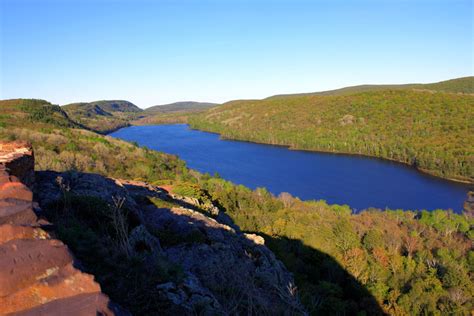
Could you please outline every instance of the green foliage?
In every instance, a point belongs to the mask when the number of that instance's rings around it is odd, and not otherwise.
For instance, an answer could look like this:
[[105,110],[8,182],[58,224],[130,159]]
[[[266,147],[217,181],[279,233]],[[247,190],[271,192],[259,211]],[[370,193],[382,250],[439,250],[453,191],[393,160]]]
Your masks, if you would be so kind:
[[372,229],[372,230],[367,231],[363,238],[363,244],[366,249],[370,251],[371,251],[377,248],[383,248],[384,244],[383,235],[379,230]]
[[173,201],[169,201],[154,197],[148,197],[148,200],[154,205],[159,208],[167,208],[180,207],[178,206],[180,205]]
[[145,109],[143,114],[147,115],[152,114],[160,113],[183,112],[188,112],[197,111],[210,108],[216,106],[216,103],[199,102],[189,101],[182,102],[177,102],[169,104],[160,105],[149,107]]
[[[174,156],[164,154],[78,128],[69,118],[54,110],[46,109],[42,115],[28,107],[50,107],[46,101],[5,100],[0,102],[4,122],[9,127],[0,129],[1,139],[24,139],[33,142],[38,170],[75,170],[98,173],[117,178],[146,180],[151,183],[172,184],[176,193],[197,198],[200,202],[212,201],[243,230],[263,235],[267,245],[295,276],[299,293],[307,309],[314,314],[374,314],[382,307],[386,313],[398,315],[469,314],[474,307],[474,229],[474,219],[442,210],[432,212],[388,211],[369,210],[355,215],[347,205],[329,205],[323,201],[301,201],[290,196],[275,197],[264,188],[253,190],[218,178],[188,170],[183,162]],[[417,164],[422,162],[420,155],[427,152],[426,161],[430,161],[432,154],[449,166],[441,151],[460,162],[469,152],[470,136],[465,131],[473,126],[464,120],[472,113],[469,108],[471,100],[465,96],[434,94],[427,97],[424,92],[398,92],[368,93],[332,99],[315,99],[312,104],[268,102],[264,112],[257,101],[253,108],[239,113],[247,119],[260,120],[260,124],[243,124],[259,138],[270,135],[265,129],[277,122],[281,126],[271,134],[284,139],[293,127],[295,132],[290,134],[295,143],[320,144],[357,143],[363,133],[380,145],[380,153],[387,155],[405,151],[417,157]],[[115,301],[128,302],[126,308],[137,314],[150,314],[161,308],[156,300],[156,284],[182,278],[181,268],[160,257],[152,258],[152,268],[140,258],[126,256],[117,243],[118,236],[110,219],[111,206],[97,198],[64,195],[63,199],[53,207],[49,217],[55,224],[61,237]],[[236,115],[227,113],[232,107],[225,104],[224,111],[214,109],[215,117],[207,117],[205,122],[216,120],[215,128],[224,128],[235,137],[246,131],[238,120],[228,121]],[[182,237],[163,230],[155,233],[165,245],[187,242],[207,243],[206,237],[197,232]],[[174,202],[155,199],[149,200],[159,207],[175,207]],[[341,125],[339,119],[349,113],[358,119],[351,124]],[[436,109],[440,117],[450,114],[455,124],[436,117],[431,108]],[[399,117],[413,124],[411,131],[402,126]],[[242,102],[242,110],[254,103]],[[435,126],[457,133],[441,132]],[[400,144],[414,146],[408,150]],[[265,110],[273,115],[265,118]],[[370,108],[362,105],[371,101]],[[292,117],[293,110],[300,116]],[[382,113],[393,113],[393,118]],[[455,150],[462,145],[466,150]]]
[[0,102],[0,107],[8,118],[8,128],[0,129],[0,139],[18,139],[27,140],[32,143],[35,150],[36,170],[45,170],[64,171],[73,169],[79,171],[97,173],[118,178],[147,180],[151,182],[165,179],[186,178],[188,173],[184,162],[173,156],[138,147],[126,142],[81,129],[62,112],[60,108],[41,100],[8,100]]
[[426,84],[420,84],[415,86],[414,88],[423,89],[446,92],[471,94],[474,93],[474,77],[470,76],[472,77],[467,77],[449,80],[436,83]]
[[180,182],[173,187],[173,192],[180,195],[185,196],[193,197],[198,199],[203,197],[204,195],[199,186],[195,184],[190,183],[186,183]]
[[343,95],[324,95],[294,96],[244,101],[233,101],[191,117],[189,121],[191,127],[221,134],[225,138],[289,146],[290,148],[307,150],[368,155],[402,162],[438,176],[466,181],[474,181],[473,159],[474,151],[474,120],[474,96],[468,95],[406,90],[400,89],[362,92]]
[[361,85],[326,91],[310,93],[292,94],[277,95],[267,98],[269,99],[301,96],[322,95],[347,95],[356,93],[385,90],[424,90],[442,92],[471,94],[474,93],[474,77],[470,77],[458,78],[440,82],[428,84],[421,84],[381,85]]
[[137,119],[132,122],[133,125],[155,125],[160,124],[183,123],[187,123],[190,116],[197,114],[217,105],[213,103],[191,102],[176,102],[176,103],[154,106],[145,109]]
[[295,198],[285,205],[282,201],[260,189],[252,191],[242,186],[237,186],[221,179],[201,177],[198,181],[199,186],[207,191],[214,203],[220,205],[241,229],[265,236],[266,244],[295,276],[300,295],[307,309],[314,315],[355,314],[362,311],[368,314],[377,313],[377,307],[371,303],[371,296],[375,297],[377,303],[387,314],[409,315],[420,314],[468,314],[474,306],[474,257],[472,243],[468,236],[474,226],[474,219],[447,211],[438,210],[433,212],[386,211],[372,210],[352,215],[347,206],[329,205],[323,201],[301,201]]
[[99,101],[87,103],[75,103],[66,105],[61,108],[69,115],[69,117],[91,130],[105,134],[112,131],[129,125],[128,121],[135,118],[143,111],[132,103],[127,101],[115,100],[110,101]]

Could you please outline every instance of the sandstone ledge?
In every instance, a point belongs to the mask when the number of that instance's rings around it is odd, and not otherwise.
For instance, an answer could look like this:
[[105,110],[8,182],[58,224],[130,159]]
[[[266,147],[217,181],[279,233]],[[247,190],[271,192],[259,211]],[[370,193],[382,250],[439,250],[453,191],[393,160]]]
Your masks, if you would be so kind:
[[0,315],[112,315],[122,313],[110,301],[107,296],[101,293],[100,285],[96,283],[91,275],[82,272],[74,267],[74,260],[67,247],[60,241],[52,238],[47,232],[40,228],[40,223],[34,211],[33,196],[30,188],[34,182],[34,158],[31,146],[23,142],[0,143]]

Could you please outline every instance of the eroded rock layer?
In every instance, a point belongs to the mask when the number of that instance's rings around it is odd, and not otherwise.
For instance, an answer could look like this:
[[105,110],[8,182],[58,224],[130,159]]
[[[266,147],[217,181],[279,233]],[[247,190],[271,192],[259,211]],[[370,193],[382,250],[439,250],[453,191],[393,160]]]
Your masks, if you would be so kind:
[[42,227],[48,223],[35,215],[35,208],[39,207],[33,202],[33,195],[30,188],[34,183],[34,156],[30,145],[23,142],[0,142],[0,315],[112,315],[121,313],[118,308],[111,303],[106,295],[102,294],[100,286],[94,280],[93,276],[82,272],[74,267],[74,259],[67,247],[61,241],[54,239]]
[[[135,223],[130,229],[128,240],[130,254],[145,263],[143,269],[152,272],[165,261],[183,273],[181,278],[164,280],[153,285],[153,294],[145,293],[152,301],[162,303],[162,308],[158,312],[168,315],[236,315],[240,314],[259,315],[306,315],[305,311],[298,299],[293,277],[285,267],[265,245],[265,239],[259,235],[242,233],[216,206],[204,204],[195,198],[178,196],[161,187],[139,181],[132,181],[108,178],[96,174],[82,173],[63,173],[45,171],[36,173],[38,185],[42,188],[38,192],[38,202],[46,209],[56,201],[60,200],[63,194],[59,183],[65,183],[69,190],[68,194],[82,201],[100,198],[108,205],[114,205],[114,198],[120,197],[128,211],[136,218]],[[130,303],[117,301],[128,308]]]

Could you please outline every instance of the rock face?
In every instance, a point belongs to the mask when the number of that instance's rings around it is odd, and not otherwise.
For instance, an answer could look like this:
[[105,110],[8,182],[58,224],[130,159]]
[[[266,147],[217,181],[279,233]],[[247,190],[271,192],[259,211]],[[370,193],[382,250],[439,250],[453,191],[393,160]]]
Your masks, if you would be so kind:
[[47,222],[37,217],[34,211],[35,205],[32,192],[29,187],[34,184],[34,159],[31,146],[22,142],[0,143],[0,314],[25,315],[92,315],[96,314],[111,315],[125,313],[109,301],[108,297],[101,293],[100,286],[94,281],[93,276],[82,272],[74,267],[74,260],[67,247],[60,241],[52,238],[42,227]]
[[[264,237],[253,234],[244,234],[225,221],[220,220],[225,213],[210,209],[203,212],[198,201],[173,195],[159,187],[143,182],[112,179],[92,174],[80,173],[71,176],[65,173],[47,172],[37,172],[39,202],[43,207],[61,197],[61,191],[54,179],[69,177],[70,189],[69,193],[78,196],[92,196],[99,197],[108,203],[112,203],[114,194],[126,199],[127,208],[137,216],[139,223],[130,231],[129,239],[133,249],[138,243],[142,248],[150,249],[154,256],[162,257],[182,270],[183,278],[177,281],[159,283],[154,286],[157,291],[156,299],[168,306],[163,314],[190,315],[200,314],[207,315],[246,314],[253,315],[302,315],[306,314],[297,296],[293,278],[283,265],[265,245]],[[160,199],[165,207],[158,207],[150,201]]]
[[10,223],[23,224],[33,224],[36,220],[36,216],[33,211],[32,196],[32,191],[26,186],[32,184],[34,179],[34,160],[31,148],[25,143],[19,142],[17,143],[0,143],[0,224]]
[[33,152],[31,147],[28,143],[19,141],[17,142],[0,142],[0,165],[2,166],[2,170],[8,169],[9,175],[17,177],[21,182],[28,186],[32,185],[34,181],[34,159]]

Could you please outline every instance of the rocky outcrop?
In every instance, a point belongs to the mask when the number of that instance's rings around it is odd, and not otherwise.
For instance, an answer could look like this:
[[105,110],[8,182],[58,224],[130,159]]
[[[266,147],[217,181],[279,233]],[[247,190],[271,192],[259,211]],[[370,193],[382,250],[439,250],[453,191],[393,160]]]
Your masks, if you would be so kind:
[[15,142],[0,142],[0,166],[2,171],[8,170],[8,175],[17,177],[23,184],[29,186],[33,185],[34,180],[34,158],[32,148],[28,143],[20,141]]
[[[148,212],[144,215],[150,227],[155,230],[166,230],[170,233],[182,237],[185,242],[175,244],[165,248],[163,252],[172,261],[180,264],[190,277],[196,277],[199,281],[213,296],[206,295],[209,302],[218,301],[223,311],[235,310],[252,310],[251,314],[279,314],[303,312],[297,299],[291,291],[294,286],[293,278],[280,261],[276,259],[273,253],[263,245],[263,238],[259,236],[242,234],[237,232],[232,228],[193,210],[182,208],[172,208],[168,211],[157,213]],[[192,294],[188,299],[192,301]]]
[[33,224],[36,220],[36,216],[33,210],[33,198],[31,190],[26,186],[32,184],[34,179],[34,159],[31,147],[21,141],[16,143],[0,143],[0,224],[14,223],[17,224]]
[[75,262],[67,247],[60,241],[55,239],[43,228],[49,224],[44,220],[38,218],[34,210],[39,208],[33,201],[33,195],[30,189],[34,182],[34,159],[31,146],[23,142],[0,143],[0,314],[23,315],[91,315],[98,314],[109,315],[125,313],[109,301],[108,297],[101,293],[101,288],[94,280],[93,276],[82,272],[74,267]]
[[[210,210],[203,210],[198,201],[192,199],[171,194],[159,187],[144,182],[119,180],[83,173],[71,174],[51,172],[38,172],[37,176],[39,185],[42,189],[38,191],[38,201],[43,206],[61,198],[61,190],[55,179],[66,179],[70,188],[69,194],[79,197],[95,196],[101,198],[109,204],[113,204],[114,196],[119,196],[126,201],[127,209],[136,215],[139,221],[130,231],[128,239],[132,249],[136,250],[145,249],[153,254],[149,257],[164,258],[182,271],[183,277],[178,280],[161,282],[155,285],[156,294],[153,299],[164,303],[166,307],[165,314],[192,315],[196,314],[211,315],[242,314],[282,314],[300,315],[306,313],[299,301],[293,278],[284,266],[266,246],[263,237],[253,234],[245,234],[227,223],[219,220],[225,212],[214,211],[218,216],[212,217]],[[162,204],[159,208],[149,199],[162,200]],[[133,254],[139,256],[140,252]]]

